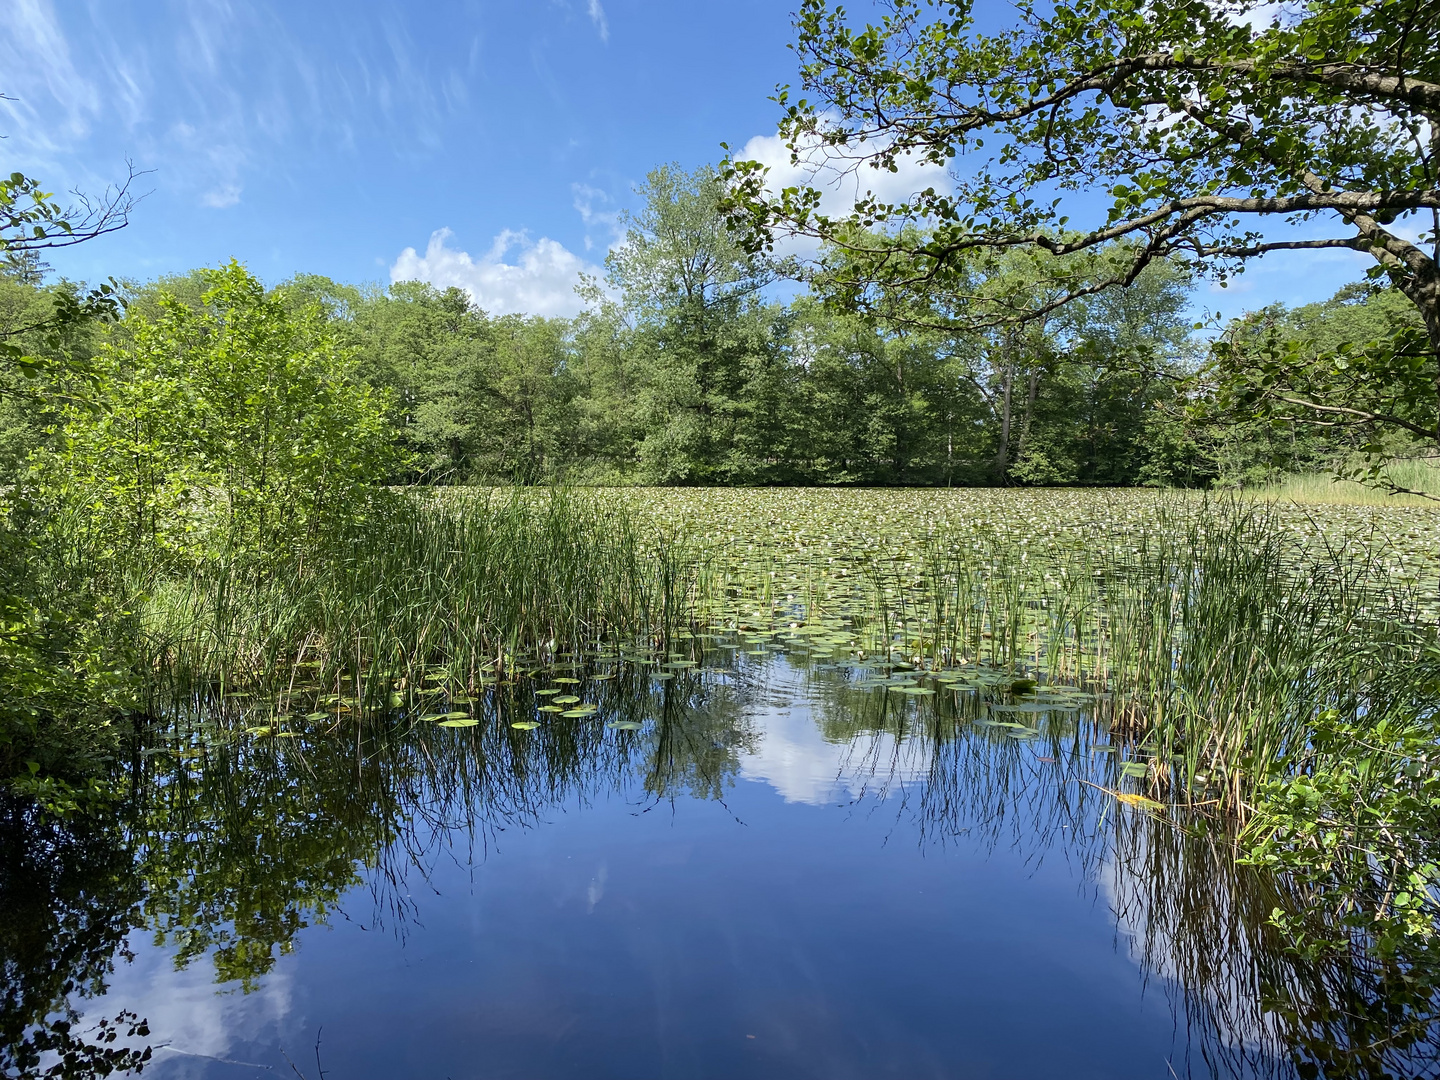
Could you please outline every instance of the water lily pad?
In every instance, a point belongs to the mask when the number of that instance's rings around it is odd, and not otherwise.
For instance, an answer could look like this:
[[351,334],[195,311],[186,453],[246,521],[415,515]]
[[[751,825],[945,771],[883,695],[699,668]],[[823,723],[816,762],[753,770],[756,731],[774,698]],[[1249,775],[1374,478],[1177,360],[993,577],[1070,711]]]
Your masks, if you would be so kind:
[[548,696],[560,693],[560,688],[552,687],[548,688],[538,689],[533,692],[538,696]]
[[511,728],[527,731],[534,730],[540,726],[536,721],[518,721],[511,724]]
[[914,696],[924,696],[935,695],[935,690],[914,685],[907,685],[905,686],[893,687],[897,692]]
[[606,727],[613,730],[638,730],[643,726],[640,722],[628,720],[617,720],[606,723]]
[[453,728],[473,727],[478,725],[481,722],[473,717],[464,719],[449,719],[440,722],[438,726]]
[[559,705],[566,705],[578,703],[581,699],[573,695],[564,695],[554,698],[554,704]]
[[547,704],[538,707],[536,711],[546,713],[561,713],[564,711],[564,707],[559,705]]

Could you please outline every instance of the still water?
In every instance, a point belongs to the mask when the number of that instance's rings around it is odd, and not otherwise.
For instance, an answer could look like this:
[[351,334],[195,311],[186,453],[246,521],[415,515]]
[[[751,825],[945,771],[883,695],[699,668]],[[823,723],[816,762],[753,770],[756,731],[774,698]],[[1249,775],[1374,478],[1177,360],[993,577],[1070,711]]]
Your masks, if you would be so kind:
[[[1127,785],[1100,708],[1075,689],[1019,705],[996,678],[941,684],[843,665],[724,652],[682,667],[574,665],[571,696],[600,705],[593,717],[538,713],[548,675],[463,705],[480,723],[454,729],[403,715],[383,724],[317,723],[292,738],[221,737],[213,723],[134,757],[135,794],[124,819],[94,835],[5,831],[7,1038],[24,1007],[67,1002],[87,1023],[127,1010],[146,1018],[154,1078],[590,1078],[1144,1078],[1290,1074],[1292,1052],[1317,1030],[1304,1005],[1336,994],[1334,977],[1285,960],[1264,925],[1279,896],[1268,882],[1230,866],[1221,841],[1198,838],[1109,795]],[[1267,1011],[1278,993],[1301,1003],[1298,1020]]]

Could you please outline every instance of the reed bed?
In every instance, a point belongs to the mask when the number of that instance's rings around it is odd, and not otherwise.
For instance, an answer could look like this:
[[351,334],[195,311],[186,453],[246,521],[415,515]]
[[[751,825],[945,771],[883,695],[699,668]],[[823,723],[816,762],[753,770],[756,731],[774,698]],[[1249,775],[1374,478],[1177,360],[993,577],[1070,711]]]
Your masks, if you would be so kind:
[[138,646],[156,711],[183,707],[194,698],[233,693],[264,697],[329,687],[365,706],[386,708],[440,675],[453,686],[478,691],[521,664],[594,649],[607,642],[661,639],[695,606],[700,567],[679,538],[660,528],[641,527],[625,512],[561,494],[491,493],[466,497],[400,496],[306,552],[258,568],[244,553],[227,553],[181,576],[144,584]]
[[1401,490],[1397,492],[1384,487],[1377,487],[1346,479],[1337,479],[1333,473],[1314,472],[1294,474],[1252,492],[1256,498],[1303,504],[1325,504],[1359,506],[1435,506],[1440,499],[1440,463],[1432,459],[1411,459],[1394,462],[1386,468],[1384,475]]
[[1006,672],[1017,685],[1078,683],[1108,697],[1109,722],[1131,742],[1153,796],[1223,807],[1243,817],[1256,786],[1281,774],[1316,767],[1312,735],[1319,717],[1363,729],[1414,711],[1436,639],[1434,554],[1406,538],[1433,537],[1430,515],[1406,532],[1357,519],[1341,530],[1245,499],[1151,496],[1137,512],[1099,516],[1107,504],[1092,501],[1089,516],[931,519],[869,534],[879,543],[861,543],[835,518],[839,541],[792,518],[768,537],[711,534],[700,621],[711,631],[767,636],[812,658],[936,673]]
[[154,713],[196,710],[225,694],[244,694],[290,715],[321,704],[359,713],[404,710],[441,690],[449,696],[439,716],[539,670],[621,655],[640,670],[680,647],[700,655],[711,636],[739,634],[755,648],[783,649],[864,671],[895,670],[1080,687],[1108,698],[1109,722],[1130,741],[1152,796],[1221,806],[1243,815],[1256,786],[1283,772],[1313,767],[1312,731],[1322,713],[1362,726],[1417,705],[1395,673],[1413,670],[1435,645],[1434,517],[1351,520],[1343,530],[1248,500],[1093,494],[1058,512],[1055,493],[977,494],[917,506],[880,493],[649,493],[493,492],[400,496],[306,552],[258,567],[240,555],[219,557],[185,574],[142,583],[138,639]]

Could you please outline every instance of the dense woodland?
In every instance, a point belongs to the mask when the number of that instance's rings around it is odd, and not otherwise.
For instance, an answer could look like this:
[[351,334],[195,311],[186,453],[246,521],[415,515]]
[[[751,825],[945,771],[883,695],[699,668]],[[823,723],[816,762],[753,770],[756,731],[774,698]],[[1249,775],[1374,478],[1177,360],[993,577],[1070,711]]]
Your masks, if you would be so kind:
[[[787,283],[785,261],[746,253],[735,242],[716,208],[721,192],[714,172],[668,168],[652,172],[623,240],[607,259],[607,279],[587,284],[588,309],[577,318],[490,317],[459,290],[401,281],[384,290],[302,274],[272,289],[330,377],[365,389],[353,406],[380,409],[401,453],[386,459],[389,483],[1255,486],[1287,471],[1331,469],[1354,456],[1361,439],[1291,426],[1205,422],[1207,339],[1252,346],[1277,336],[1316,352],[1385,338],[1418,317],[1396,291],[1357,283],[1323,304],[1262,310],[1228,328],[1195,327],[1192,277],[1175,262],[1155,262],[1132,285],[1064,306],[1051,318],[981,331],[881,323]],[[33,335],[32,351],[104,359],[101,399],[151,394],[160,378],[168,394],[203,395],[205,371],[182,361],[163,373],[143,358],[166,335],[195,334],[221,316],[203,298],[216,272],[198,272],[125,287],[125,316],[117,322],[74,324],[63,340]],[[11,483],[92,414],[81,408],[57,426],[56,402],[13,393],[4,397],[0,460]],[[0,317],[6,330],[45,319],[61,283],[48,285],[36,260],[14,262],[0,286]],[[1030,253],[978,259],[966,287],[1002,296],[1043,289],[1046,272]]]

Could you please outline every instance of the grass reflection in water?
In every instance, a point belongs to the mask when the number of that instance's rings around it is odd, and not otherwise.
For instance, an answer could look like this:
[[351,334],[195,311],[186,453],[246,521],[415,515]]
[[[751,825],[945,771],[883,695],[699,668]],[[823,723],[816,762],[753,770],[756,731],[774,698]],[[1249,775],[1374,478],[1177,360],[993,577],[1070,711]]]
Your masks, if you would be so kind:
[[[453,856],[477,864],[508,829],[543,829],[550,815],[618,795],[641,811],[685,799],[725,800],[765,733],[764,716],[783,702],[808,709],[822,738],[837,749],[837,781],[852,803],[889,815],[923,847],[1012,848],[1034,863],[1062,858],[1114,913],[1122,945],[1167,994],[1181,1028],[1172,1064],[1183,1075],[1287,1075],[1323,1054],[1335,1076],[1384,1028],[1386,1062],[1422,1076],[1432,1044],[1422,999],[1405,1002],[1368,972],[1287,952],[1269,921],[1271,911],[1296,901],[1274,877],[1233,863],[1228,837],[1212,821],[1151,814],[1107,794],[1127,788],[1125,751],[1114,753],[1115,704],[1076,686],[1017,688],[1007,673],[979,667],[940,673],[844,660],[748,655],[757,637],[719,636],[680,648],[674,680],[651,679],[655,654],[574,660],[567,685],[599,708],[592,716],[549,716],[532,731],[512,726],[549,698],[549,674],[506,681],[474,706],[475,726],[448,729],[407,709],[350,721],[344,738],[327,719],[284,740],[244,734],[272,703],[235,699],[163,731],[128,763],[132,784],[127,816],[102,836],[52,845],[59,867],[38,910],[88,903],[87,923],[117,928],[57,954],[9,947],[36,931],[12,916],[7,945],[8,1032],[41,1013],[36,987],[49,1011],[99,990],[125,927],[141,927],[183,964],[213,964],[215,979],[253,990],[300,941],[306,927],[345,917],[404,936],[425,920],[423,884],[438,861]],[[67,977],[40,976],[70,964]]]

